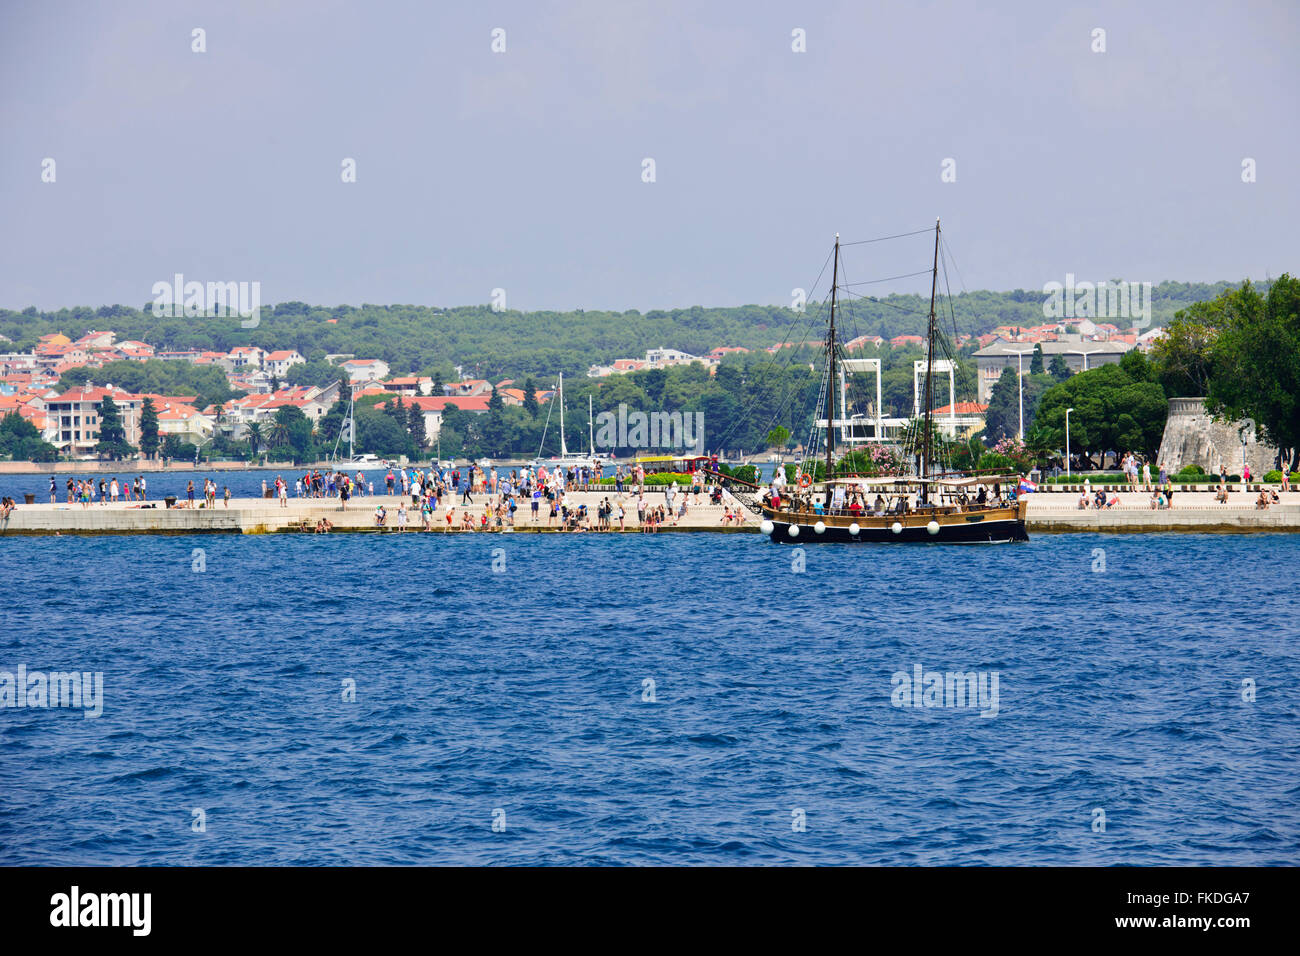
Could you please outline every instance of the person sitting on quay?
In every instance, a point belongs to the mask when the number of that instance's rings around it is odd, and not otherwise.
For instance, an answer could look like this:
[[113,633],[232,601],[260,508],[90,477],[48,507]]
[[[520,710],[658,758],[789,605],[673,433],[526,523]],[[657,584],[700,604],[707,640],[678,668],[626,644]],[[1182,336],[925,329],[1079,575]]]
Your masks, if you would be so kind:
[[1080,497],[1077,506],[1077,510],[1087,510],[1089,507],[1089,500],[1087,492],[1085,491],[1080,493]]
[[1228,503],[1228,492],[1226,482],[1221,482],[1219,485],[1215,500],[1220,503]]
[[1270,502],[1268,495],[1262,489],[1256,501],[1255,506],[1256,510],[1264,510],[1269,508]]
[[386,526],[387,515],[386,510],[382,504],[377,506],[374,515],[374,527],[382,529]]
[[16,504],[13,498],[7,496],[0,500],[0,518],[7,524],[11,513],[16,509]]

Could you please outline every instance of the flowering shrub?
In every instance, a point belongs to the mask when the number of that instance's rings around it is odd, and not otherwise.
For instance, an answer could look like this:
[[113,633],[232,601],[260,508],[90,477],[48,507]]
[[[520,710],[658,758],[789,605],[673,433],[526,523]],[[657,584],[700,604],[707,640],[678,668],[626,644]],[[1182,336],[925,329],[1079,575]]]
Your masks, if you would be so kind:
[[904,463],[894,448],[873,444],[869,448],[869,458],[874,474],[882,476],[895,476],[904,474]]
[[989,453],[981,457],[980,464],[980,469],[995,468],[1002,468],[1009,464],[1019,471],[1027,471],[1032,464],[1033,460],[1024,442],[1018,438],[1010,437],[1004,437],[995,444]]

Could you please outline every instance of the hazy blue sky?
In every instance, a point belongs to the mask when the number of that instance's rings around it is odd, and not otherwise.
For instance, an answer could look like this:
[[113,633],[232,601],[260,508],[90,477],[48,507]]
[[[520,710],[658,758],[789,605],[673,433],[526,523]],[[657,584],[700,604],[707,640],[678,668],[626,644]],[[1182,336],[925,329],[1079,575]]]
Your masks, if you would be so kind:
[[[847,240],[922,228],[939,215],[967,288],[1038,288],[1071,272],[1080,278],[1142,281],[1258,278],[1300,268],[1299,3],[1058,3],[652,2],[407,3],[385,2],[3,2],[0,20],[0,307],[145,304],[153,284],[181,271],[188,279],[261,281],[263,302],[482,304],[501,286],[511,308],[634,308],[789,302],[791,288],[811,285],[837,229]],[[857,281],[925,267],[925,243],[857,247],[850,267]],[[868,287],[883,292],[921,289],[923,278]],[[343,158],[356,159],[357,182],[341,182]],[[207,53],[191,52],[193,28],[205,29]],[[791,51],[793,29],[806,30],[807,53]],[[941,163],[955,159],[957,182],[941,183]],[[1244,158],[1257,161],[1257,182],[1242,183]],[[490,50],[495,27],[506,30],[506,53]],[[45,157],[56,160],[56,182],[40,181]],[[656,182],[642,182],[643,158],[655,159]],[[1106,52],[1091,52],[1096,27],[1106,30]]]

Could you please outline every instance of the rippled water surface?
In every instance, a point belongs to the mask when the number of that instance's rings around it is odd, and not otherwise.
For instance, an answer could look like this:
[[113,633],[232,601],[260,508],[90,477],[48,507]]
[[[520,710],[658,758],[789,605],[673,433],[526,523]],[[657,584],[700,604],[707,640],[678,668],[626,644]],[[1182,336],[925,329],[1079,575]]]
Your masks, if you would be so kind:
[[[0,709],[0,864],[629,864],[1300,864],[1300,707],[1294,598],[1300,536],[1038,536],[1029,545],[975,548],[808,545],[804,573],[791,570],[799,552],[752,534],[422,536],[404,535],[0,538],[4,598],[0,669],[103,671],[105,704],[98,720],[70,710]],[[923,670],[999,672],[999,713],[891,705],[892,674]],[[1257,700],[1243,701],[1243,679],[1255,681]],[[195,808],[205,811],[206,832],[192,830]],[[356,702],[342,699],[345,680],[356,681]]]

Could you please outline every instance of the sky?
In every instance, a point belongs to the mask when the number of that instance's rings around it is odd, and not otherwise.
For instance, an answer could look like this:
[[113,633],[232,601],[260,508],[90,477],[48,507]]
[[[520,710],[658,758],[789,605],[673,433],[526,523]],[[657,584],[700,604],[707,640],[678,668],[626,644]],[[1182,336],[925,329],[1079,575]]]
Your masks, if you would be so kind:
[[[1261,279],[1300,269],[1300,56],[1300,3],[1280,2],[1017,3],[717,2],[330,2],[82,2],[4,0],[0,19],[0,308],[145,305],[160,280],[260,282],[262,303],[467,305],[491,302],[496,289],[509,309],[639,309],[786,303],[813,283],[837,232],[846,242],[930,228],[938,217],[958,273],[952,289],[1041,289],[1048,281],[1121,279],[1137,282]],[[848,280],[862,282],[926,269],[932,251],[925,236],[847,249]],[[928,292],[928,278],[913,277],[858,287],[859,293]]]

